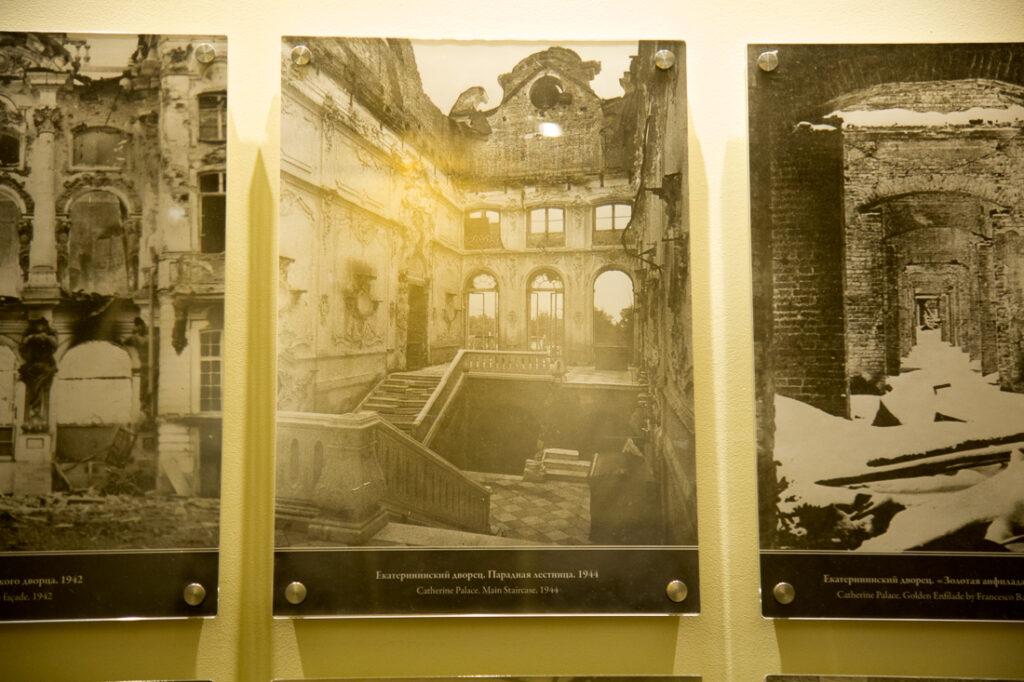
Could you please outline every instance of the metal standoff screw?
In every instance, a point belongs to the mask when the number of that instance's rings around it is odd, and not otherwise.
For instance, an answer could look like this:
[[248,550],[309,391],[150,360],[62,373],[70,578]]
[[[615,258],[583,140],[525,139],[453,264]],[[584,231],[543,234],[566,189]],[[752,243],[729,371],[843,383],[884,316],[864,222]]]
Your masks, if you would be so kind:
[[662,70],[667,70],[673,67],[676,62],[676,57],[672,51],[667,49],[660,49],[654,55],[654,62],[657,67]]
[[773,595],[777,602],[784,605],[792,603],[795,598],[795,589],[791,584],[784,582],[779,582],[773,589]]
[[216,59],[216,50],[213,45],[206,43],[199,43],[195,49],[195,57],[197,61],[203,64],[210,64]]
[[198,606],[205,600],[206,592],[205,588],[200,583],[190,583],[183,589],[183,597],[186,603],[191,606]]
[[778,50],[771,50],[760,54],[757,60],[758,67],[765,72],[770,72],[775,70],[779,65]]
[[287,585],[285,589],[285,597],[288,602],[295,605],[301,604],[305,599],[307,595],[307,589],[303,583],[295,581]]
[[666,592],[669,599],[674,602],[678,603],[684,601],[688,594],[688,589],[685,583],[680,580],[673,580],[667,585]]
[[306,45],[296,45],[291,52],[291,59],[294,65],[299,66],[303,66],[309,64],[312,58],[312,52]]

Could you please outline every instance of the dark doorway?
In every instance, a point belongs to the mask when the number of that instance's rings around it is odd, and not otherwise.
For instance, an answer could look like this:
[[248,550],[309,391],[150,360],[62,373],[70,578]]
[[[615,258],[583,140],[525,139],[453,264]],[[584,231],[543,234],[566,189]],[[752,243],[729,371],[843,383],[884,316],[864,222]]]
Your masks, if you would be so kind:
[[428,305],[426,287],[410,283],[409,288],[409,304],[406,345],[406,369],[413,370],[424,367],[427,363],[427,313]]

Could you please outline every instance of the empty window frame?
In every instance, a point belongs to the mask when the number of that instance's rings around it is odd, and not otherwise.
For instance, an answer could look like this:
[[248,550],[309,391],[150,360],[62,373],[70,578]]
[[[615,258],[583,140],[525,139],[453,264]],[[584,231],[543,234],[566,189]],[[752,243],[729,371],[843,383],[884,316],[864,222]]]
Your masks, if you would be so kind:
[[5,167],[15,167],[20,166],[21,146],[21,139],[19,135],[13,131],[9,130],[0,130],[0,166]]
[[199,406],[200,412],[221,412],[222,360],[222,330],[203,330],[199,335],[200,347],[200,385]]
[[226,211],[226,174],[222,171],[203,173],[199,174],[200,204],[200,248],[202,253],[223,253],[225,249]]
[[227,97],[225,92],[204,93],[198,96],[199,110],[199,140],[206,142],[224,142],[227,137]]
[[120,131],[113,128],[86,128],[80,130],[75,134],[73,142],[73,166],[78,167],[119,167],[124,164],[127,144],[127,137]]
[[632,206],[628,203],[614,203],[596,206],[594,210],[594,229],[597,231],[603,231],[622,230],[627,227],[632,216]]
[[528,245],[532,247],[555,246],[561,246],[565,244],[565,212],[563,208],[555,207],[542,207],[531,210],[529,214]]
[[498,211],[481,209],[467,212],[464,224],[464,244],[467,249],[501,248],[500,227],[501,216]]
[[528,286],[529,314],[528,323],[529,349],[533,351],[560,351],[564,343],[564,287],[560,276],[553,272],[545,271],[539,273],[532,278]]
[[564,209],[555,207],[544,207],[535,209],[530,212],[530,234],[564,234]]
[[495,277],[488,273],[480,273],[471,278],[467,294],[467,346],[472,349],[483,349],[492,350],[497,348],[497,339],[498,335],[497,322],[498,289]]

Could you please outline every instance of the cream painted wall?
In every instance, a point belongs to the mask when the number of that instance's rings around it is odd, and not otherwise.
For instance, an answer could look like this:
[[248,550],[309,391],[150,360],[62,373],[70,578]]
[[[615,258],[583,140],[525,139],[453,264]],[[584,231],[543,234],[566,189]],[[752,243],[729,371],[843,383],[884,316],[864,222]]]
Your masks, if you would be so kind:
[[[0,625],[0,680],[107,680],[173,678],[254,681],[280,676],[511,674],[700,674],[709,682],[756,682],[769,672],[1024,677],[1024,624],[813,622],[769,622],[759,616],[756,527],[746,119],[746,42],[882,42],[1024,41],[1024,1],[862,0],[858,2],[698,2],[655,0],[639,4],[598,0],[452,0],[444,2],[312,0],[265,4],[240,0],[2,0],[0,26],[6,30],[221,33],[229,35],[230,149],[229,173],[228,344],[225,405],[220,616],[204,622],[132,622]],[[674,37],[686,41],[690,114],[690,179],[698,433],[703,614],[698,617],[413,619],[271,621],[270,612],[272,517],[273,302],[276,289],[275,243],[279,132],[278,115],[280,34],[312,34],[446,38],[603,40]]]

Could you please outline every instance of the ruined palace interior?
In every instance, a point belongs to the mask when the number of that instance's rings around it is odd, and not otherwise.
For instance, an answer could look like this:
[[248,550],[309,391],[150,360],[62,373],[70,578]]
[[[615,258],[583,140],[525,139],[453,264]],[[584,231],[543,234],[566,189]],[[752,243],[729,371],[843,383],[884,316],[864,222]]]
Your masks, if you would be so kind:
[[751,83],[751,155],[761,534],[763,547],[894,552],[914,549],[1023,551],[1024,517],[1019,509],[1024,475],[1024,160],[1024,77],[1021,45],[969,45],[804,45],[784,47],[786,77],[760,70]]
[[[621,74],[619,96],[601,98],[590,84],[603,65],[568,48],[541,46],[494,74],[502,94],[488,105],[483,87],[468,87],[445,115],[424,91],[413,43],[403,40],[287,38],[282,49],[282,141],[279,280],[277,490],[278,545],[651,544],[696,544],[684,67],[682,43],[635,43]],[[679,58],[675,66],[657,67],[652,54],[666,46]],[[311,50],[309,64],[293,64],[290,51],[299,44]]]

